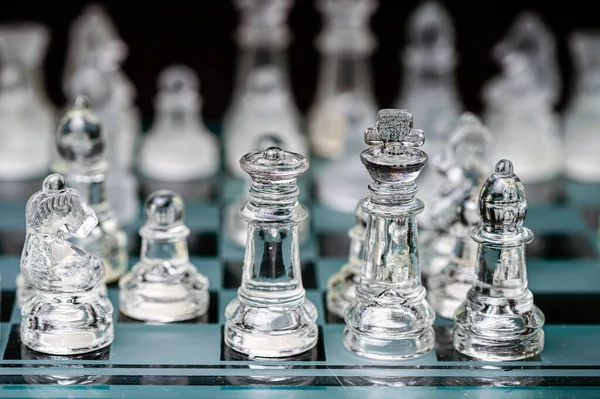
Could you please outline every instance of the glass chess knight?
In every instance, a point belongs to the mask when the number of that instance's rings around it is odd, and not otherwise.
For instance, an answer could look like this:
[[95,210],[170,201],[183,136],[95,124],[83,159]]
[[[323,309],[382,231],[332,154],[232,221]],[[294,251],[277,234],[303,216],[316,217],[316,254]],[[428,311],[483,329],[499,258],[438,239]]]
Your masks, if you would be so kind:
[[112,303],[99,291],[104,280],[105,270],[102,261],[66,240],[71,236],[83,239],[92,232],[98,221],[93,211],[76,189],[68,188],[62,175],[53,174],[44,179],[43,188],[32,196],[26,204],[26,240],[21,259],[21,272],[26,282],[33,287],[34,294],[22,305],[21,313],[22,317],[20,335],[21,342],[31,349],[45,354],[64,355],[86,353],[108,346],[113,339]]
[[303,353],[314,347],[318,341],[317,310],[314,304],[306,298],[302,282],[299,248],[298,224],[308,216],[307,209],[298,203],[299,190],[297,184],[297,177],[308,170],[309,164],[307,159],[301,155],[284,151],[276,146],[244,155],[240,161],[240,166],[252,179],[250,198],[240,211],[240,215],[247,223],[247,237],[241,284],[236,298],[226,306],[225,315],[226,321],[224,333],[225,344],[234,350],[253,358],[285,358]]
[[148,196],[145,206],[145,223],[140,230],[142,241],[140,261],[119,280],[120,294],[120,312],[134,319],[155,322],[172,322],[193,319],[204,315],[209,307],[208,279],[198,271],[189,259],[187,241],[190,231],[184,224],[185,206],[182,197],[169,190],[159,190]]
[[367,144],[371,147],[363,151],[360,156],[372,179],[369,188],[372,194],[361,202],[361,206],[367,217],[364,253],[360,278],[355,290],[355,299],[345,308],[344,317],[346,325],[343,338],[345,347],[359,356],[383,360],[398,360],[420,356],[429,352],[434,346],[435,334],[432,327],[435,317],[434,311],[425,299],[426,291],[421,282],[419,263],[416,217],[423,209],[423,203],[415,197],[417,190],[415,180],[427,162],[427,155],[417,147],[423,146],[425,139],[424,131],[413,128],[413,117],[408,111],[396,109],[383,109],[378,112],[376,127],[367,129],[364,136]]

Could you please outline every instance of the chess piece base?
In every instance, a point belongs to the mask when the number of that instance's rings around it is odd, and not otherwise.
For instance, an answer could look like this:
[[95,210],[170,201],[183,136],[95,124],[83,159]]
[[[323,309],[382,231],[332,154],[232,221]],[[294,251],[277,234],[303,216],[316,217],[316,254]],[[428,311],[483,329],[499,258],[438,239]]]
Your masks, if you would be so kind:
[[[453,334],[453,347],[462,354],[477,359],[487,361],[515,361],[531,358],[541,353],[544,345],[544,333],[542,327],[544,323],[544,315],[533,303],[533,298],[530,292],[515,298],[493,298],[471,291],[468,294],[466,302],[458,308],[455,314],[455,328]],[[485,314],[478,311],[478,309],[485,309]]]
[[358,283],[361,271],[360,269],[357,270],[350,265],[346,264],[328,280],[328,289],[326,299],[327,310],[334,315],[343,319],[345,308],[356,298],[355,291],[356,286]]
[[121,278],[119,283],[120,287],[120,312],[126,316],[133,319],[150,322],[165,323],[183,321],[198,318],[207,312],[209,305],[208,281],[201,276],[197,276],[190,282],[172,284],[160,282],[149,282],[139,280],[134,273],[130,272]]
[[292,306],[273,306],[263,307],[245,303],[236,297],[227,307],[225,311],[226,322],[224,336],[225,344],[236,351],[254,358],[279,358],[297,355],[307,351],[314,347],[318,340],[318,328],[316,324],[317,310],[313,303],[305,299],[299,304]]
[[112,305],[107,297],[93,298],[88,302],[81,297],[77,299],[77,303],[58,303],[54,301],[41,302],[37,296],[23,304],[20,336],[22,343],[32,350],[42,353],[54,355],[72,355],[92,352],[110,345],[114,337],[112,314]]

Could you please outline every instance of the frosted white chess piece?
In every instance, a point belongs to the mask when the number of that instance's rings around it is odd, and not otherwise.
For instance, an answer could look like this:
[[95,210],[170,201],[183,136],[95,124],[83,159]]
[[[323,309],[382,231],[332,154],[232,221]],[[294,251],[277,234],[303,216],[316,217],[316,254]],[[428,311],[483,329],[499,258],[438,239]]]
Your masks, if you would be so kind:
[[484,120],[495,136],[492,154],[496,159],[509,158],[519,166],[521,179],[526,183],[538,183],[547,182],[557,177],[562,172],[563,164],[562,141],[560,137],[560,123],[554,107],[559,91],[559,83],[555,73],[554,41],[540,19],[529,13],[521,15],[505,39],[494,48],[493,55],[502,68],[502,75],[493,79],[484,86],[483,97],[486,104]]
[[413,117],[408,111],[393,109],[383,109],[378,112],[376,128],[369,128],[365,133],[365,142],[372,146],[361,153],[361,160],[373,179],[369,187],[371,195],[363,200],[361,205],[368,218],[366,228],[365,245],[360,278],[355,290],[355,298],[344,310],[345,327],[343,341],[346,348],[358,355],[368,358],[384,360],[400,360],[424,355],[434,347],[435,333],[432,327],[435,317],[434,311],[425,299],[426,291],[421,282],[416,217],[423,209],[423,203],[416,198],[417,188],[415,180],[427,162],[427,155],[419,149],[425,141],[425,134],[421,129],[413,129]]
[[215,135],[207,129],[202,119],[201,112],[202,99],[199,94],[199,84],[197,76],[193,70],[183,65],[172,65],[163,70],[158,79],[158,92],[155,102],[156,115],[152,126],[145,137],[140,150],[139,169],[141,174],[155,180],[173,182],[189,181],[211,177],[217,172],[220,166],[220,149]]
[[52,137],[56,122],[55,108],[48,98],[43,86],[42,64],[46,53],[51,34],[45,26],[33,23],[3,25],[0,29],[0,59],[2,63],[0,69],[0,138],[2,142],[0,149],[0,180],[18,181],[43,177],[48,172],[51,156],[53,152]]
[[[454,127],[464,107],[457,88],[454,72],[459,58],[455,48],[455,32],[451,16],[438,1],[423,1],[409,17],[406,34],[408,43],[400,56],[403,67],[402,85],[394,104],[395,108],[410,110],[416,122],[428,135],[422,150],[429,154],[435,154],[444,150],[450,133]],[[432,165],[426,165],[416,182],[419,186],[419,199],[424,202],[425,208],[417,217],[421,232],[425,232],[430,200],[443,180]]]
[[184,225],[185,211],[185,204],[180,196],[169,190],[161,190],[153,193],[147,198],[145,206],[145,223],[140,230],[142,241],[140,260],[132,269],[120,279],[120,311],[125,315],[134,319],[162,323],[194,319],[206,313],[209,304],[208,279],[200,273],[190,261],[186,242],[191,231]]
[[254,150],[254,146],[259,136],[267,132],[276,132],[283,144],[282,148],[302,154],[308,154],[308,145],[306,137],[300,132],[301,116],[292,96],[289,80],[286,50],[292,38],[286,20],[293,0],[236,0],[235,3],[240,12],[241,22],[236,33],[236,40],[241,49],[238,63],[233,97],[224,117],[223,126],[223,135],[225,154],[225,166],[232,175],[243,178],[238,162],[243,155]]
[[597,157],[600,151],[600,33],[576,32],[569,37],[570,48],[574,59],[577,72],[577,77],[570,101],[565,112],[564,119],[565,171],[568,177],[574,180],[591,183],[600,182],[600,162]]
[[365,129],[373,124],[377,109],[371,86],[371,79],[369,67],[369,56],[377,45],[368,25],[370,17],[377,7],[377,2],[373,0],[324,0],[317,3],[325,18],[325,27],[317,42],[323,57],[316,100],[309,113],[309,133],[313,150],[318,155],[335,161],[325,165],[317,177],[318,195],[319,201],[333,209],[344,212],[353,212],[359,200],[368,194],[367,186],[370,180],[368,174],[360,162],[358,155],[365,146],[362,136]]
[[34,295],[23,304],[20,339],[28,347],[38,352],[50,354],[65,355],[91,352],[107,346],[113,341],[112,305],[106,296],[100,294],[100,287],[104,279],[105,270],[102,261],[68,241],[69,236],[84,238],[92,232],[98,221],[93,211],[77,191],[66,186],[65,178],[58,174],[52,174],[44,180],[43,189],[32,196],[26,206],[26,240],[21,259],[21,271],[25,279],[34,288]]
[[224,333],[225,344],[234,350],[250,357],[267,358],[284,358],[300,354],[314,348],[318,340],[317,310],[314,304],[306,298],[300,268],[298,224],[308,216],[306,209],[298,203],[297,177],[308,170],[308,160],[299,154],[284,151],[276,146],[265,150],[246,154],[240,161],[241,168],[252,177],[252,185],[250,191],[251,198],[240,211],[240,215],[247,223],[248,230],[241,285],[236,298],[227,305],[225,312],[226,323]]
[[480,189],[489,173],[487,161],[491,147],[491,134],[475,114],[465,113],[460,117],[456,128],[450,136],[446,152],[437,159],[436,167],[446,180],[430,202],[432,208],[429,212],[431,231],[427,242],[421,242],[421,262],[423,270],[428,269],[429,279],[427,280],[428,300],[437,314],[446,318],[452,318],[455,310],[464,300],[472,284],[474,267],[476,262],[477,244],[470,237],[471,230],[481,224],[477,202]]
[[488,179],[482,187],[479,198],[479,209],[483,226],[472,231],[471,236],[478,244],[477,259],[472,287],[468,292],[466,299],[456,311],[454,315],[453,346],[458,352],[470,357],[487,361],[514,361],[534,357],[542,351],[544,344],[544,315],[534,304],[533,296],[527,286],[527,278],[525,246],[533,240],[533,232],[522,226],[528,209],[524,188],[519,178],[513,173],[513,164],[507,160],[500,160],[496,165],[495,171]]

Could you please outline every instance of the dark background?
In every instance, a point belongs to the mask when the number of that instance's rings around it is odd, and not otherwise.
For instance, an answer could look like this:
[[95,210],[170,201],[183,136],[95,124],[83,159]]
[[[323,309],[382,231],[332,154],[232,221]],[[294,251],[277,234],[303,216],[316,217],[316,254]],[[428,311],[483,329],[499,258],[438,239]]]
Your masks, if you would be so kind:
[[[228,104],[231,95],[236,57],[236,45],[233,40],[233,33],[238,23],[238,15],[231,0],[206,1],[200,0],[183,2],[159,0],[155,1],[123,1],[97,1],[108,9],[130,51],[123,68],[137,88],[137,101],[146,122],[152,117],[156,78],[161,69],[172,63],[185,63],[196,70],[201,80],[201,89],[204,100],[204,115],[207,120],[218,120]],[[454,18],[460,63],[456,72],[462,98],[469,111],[480,112],[482,108],[480,93],[481,85],[499,70],[490,57],[490,49],[504,34],[519,12],[526,9],[537,12],[557,37],[557,51],[563,78],[563,97],[557,108],[562,109],[568,96],[572,75],[572,60],[567,41],[570,33],[577,29],[597,29],[600,23],[594,2],[573,1],[567,2],[499,1],[481,1],[448,1],[442,2]],[[34,2],[5,0],[0,3],[0,22],[37,21],[46,25],[53,33],[45,65],[45,78],[48,95],[58,106],[65,102],[60,80],[65,59],[69,23],[80,13],[86,2],[53,1]],[[400,86],[401,68],[398,52],[404,47],[405,21],[419,1],[380,0],[379,7],[372,20],[371,26],[378,40],[378,46],[372,57],[373,84],[380,107],[391,106]],[[294,35],[288,53],[295,99],[304,112],[312,103],[320,58],[313,41],[321,28],[321,19],[313,0],[296,0],[290,13],[289,22]]]

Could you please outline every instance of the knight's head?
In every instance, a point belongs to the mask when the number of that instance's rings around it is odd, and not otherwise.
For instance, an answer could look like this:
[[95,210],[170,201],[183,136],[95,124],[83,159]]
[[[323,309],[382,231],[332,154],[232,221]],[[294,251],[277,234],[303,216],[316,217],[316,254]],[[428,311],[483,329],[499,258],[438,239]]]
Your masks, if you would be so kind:
[[26,222],[28,231],[46,235],[53,235],[74,236],[80,238],[86,237],[98,223],[95,213],[87,204],[78,191],[67,187],[64,177],[59,174],[51,174],[44,180],[42,189],[34,194],[28,201],[26,207]]

